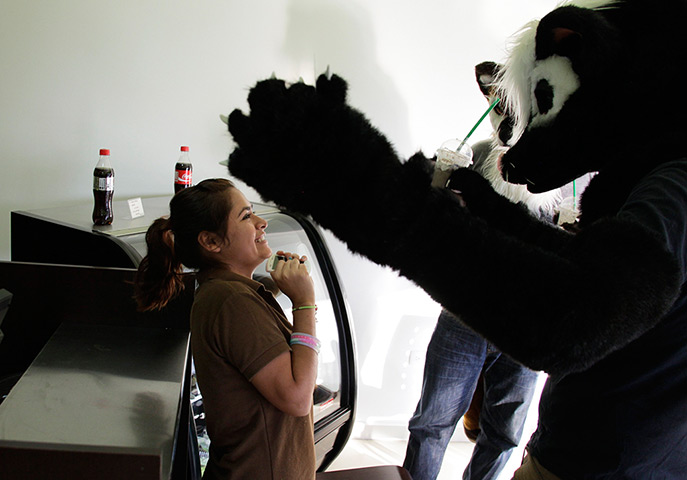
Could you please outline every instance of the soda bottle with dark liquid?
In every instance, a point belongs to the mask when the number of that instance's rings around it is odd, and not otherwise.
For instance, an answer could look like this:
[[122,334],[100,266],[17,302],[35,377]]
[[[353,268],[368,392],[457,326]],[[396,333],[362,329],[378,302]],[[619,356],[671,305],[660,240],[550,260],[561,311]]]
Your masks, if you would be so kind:
[[175,166],[174,185],[174,190],[175,194],[181,190],[192,186],[192,165],[189,156],[189,146],[180,146],[181,154],[178,161]]
[[113,220],[113,212],[112,203],[114,191],[114,170],[111,165],[110,160],[110,149],[101,149],[99,153],[100,157],[93,174],[93,184],[94,206],[92,220],[95,225],[110,225]]

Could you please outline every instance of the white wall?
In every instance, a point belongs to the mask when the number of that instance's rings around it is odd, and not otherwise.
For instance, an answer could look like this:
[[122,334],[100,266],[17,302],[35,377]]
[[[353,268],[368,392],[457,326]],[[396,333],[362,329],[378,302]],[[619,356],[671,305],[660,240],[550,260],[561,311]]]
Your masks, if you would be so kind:
[[[403,158],[421,149],[429,154],[448,138],[464,136],[488,106],[476,86],[473,71],[475,63],[503,59],[508,37],[532,18],[539,17],[555,7],[555,0],[423,0],[242,0],[0,0],[0,152],[3,169],[0,178],[0,259],[10,259],[9,211],[91,202],[92,172],[99,148],[111,148],[116,175],[116,199],[171,193],[172,172],[180,144],[190,145],[195,181],[227,174],[219,164],[232,150],[231,138],[217,117],[237,107],[245,109],[247,88],[274,72],[280,77],[310,81],[328,66],[350,82],[350,102],[363,111],[392,141]],[[328,236],[353,312],[358,341],[361,384],[358,418],[368,435],[379,425],[405,425],[417,399],[425,348],[439,309],[422,292],[392,272],[346,252],[345,246]],[[473,140],[487,136],[486,125],[474,134]],[[259,200],[252,190],[244,188],[249,197]]]

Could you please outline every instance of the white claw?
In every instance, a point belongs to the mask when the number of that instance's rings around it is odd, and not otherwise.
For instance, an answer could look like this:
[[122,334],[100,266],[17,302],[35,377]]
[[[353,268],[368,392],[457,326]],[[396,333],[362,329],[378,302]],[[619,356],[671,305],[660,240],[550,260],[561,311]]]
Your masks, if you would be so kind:
[[328,64],[326,70],[324,73],[327,79],[331,79],[331,74],[330,67]]
[[221,121],[226,124],[228,125],[228,116],[220,114],[219,116]]
[[277,78],[276,75],[277,74],[273,71],[270,77],[270,79],[274,80],[275,79]]
[[303,77],[299,77],[298,83],[305,83]]

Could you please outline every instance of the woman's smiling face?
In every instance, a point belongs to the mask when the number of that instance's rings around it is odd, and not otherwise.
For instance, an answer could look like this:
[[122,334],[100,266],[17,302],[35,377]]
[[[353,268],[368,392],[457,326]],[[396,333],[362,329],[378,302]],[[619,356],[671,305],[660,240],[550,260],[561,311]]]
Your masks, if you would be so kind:
[[230,188],[227,193],[231,208],[227,223],[227,229],[225,233],[225,238],[228,242],[222,249],[222,256],[224,261],[234,271],[250,278],[253,272],[265,259],[269,258],[272,253],[265,235],[265,230],[268,222],[253,213],[252,205],[238,189]]

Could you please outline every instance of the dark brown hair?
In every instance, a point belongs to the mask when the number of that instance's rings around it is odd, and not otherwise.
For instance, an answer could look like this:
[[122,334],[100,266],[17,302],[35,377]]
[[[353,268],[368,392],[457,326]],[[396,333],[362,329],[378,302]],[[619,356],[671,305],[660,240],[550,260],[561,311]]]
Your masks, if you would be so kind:
[[225,194],[230,188],[235,188],[233,183],[225,179],[207,179],[197,185],[180,191],[171,198],[170,205],[170,216],[156,219],[146,233],[147,254],[142,260],[135,278],[135,299],[141,311],[161,309],[184,289],[182,277],[184,268],[201,269],[210,265],[198,242],[199,232],[207,231],[224,235],[227,225],[227,219],[231,206]]

